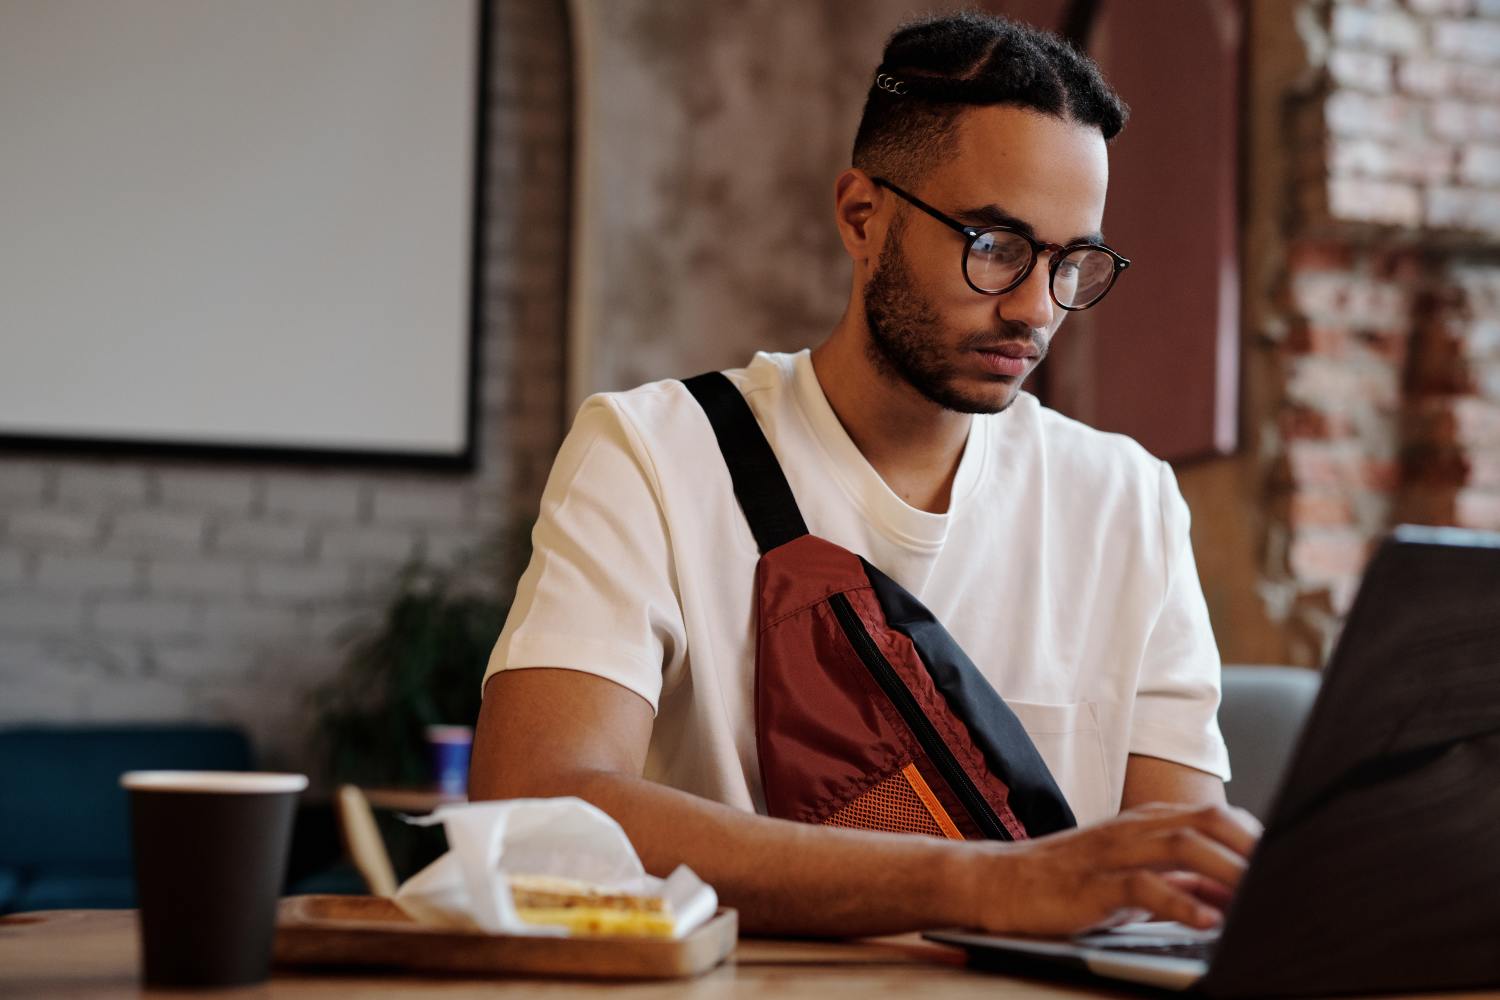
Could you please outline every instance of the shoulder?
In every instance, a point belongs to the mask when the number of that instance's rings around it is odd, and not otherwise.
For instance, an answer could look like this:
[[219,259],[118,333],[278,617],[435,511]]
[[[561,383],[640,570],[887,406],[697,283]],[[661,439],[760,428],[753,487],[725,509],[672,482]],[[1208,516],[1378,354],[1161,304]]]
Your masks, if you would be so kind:
[[[700,406],[679,378],[668,378],[644,384],[628,390],[597,393],[584,400],[574,422],[574,429],[590,433],[611,432],[625,436],[636,446],[650,450],[688,437],[694,439],[712,431]],[[794,355],[758,353],[747,366],[723,372],[759,411],[761,402],[768,396],[777,396],[790,379]]]
[[[608,466],[618,472],[630,466],[657,492],[701,479],[705,455],[718,455],[717,437],[701,407],[680,379],[673,378],[647,383],[627,390],[596,393],[583,400],[554,463],[553,476],[565,482],[580,472],[583,464]],[[758,417],[766,418],[767,400],[779,400],[790,371],[790,355],[758,354],[747,367],[723,372],[747,398]],[[601,461],[601,455],[615,456],[611,461]]]

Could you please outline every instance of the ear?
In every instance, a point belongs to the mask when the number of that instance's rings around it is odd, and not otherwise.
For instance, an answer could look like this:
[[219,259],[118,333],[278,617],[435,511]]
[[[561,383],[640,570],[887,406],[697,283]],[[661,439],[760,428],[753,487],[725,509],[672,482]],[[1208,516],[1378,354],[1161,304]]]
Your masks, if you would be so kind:
[[877,212],[884,202],[886,194],[865,171],[851,167],[841,172],[835,180],[835,221],[844,247],[857,266],[863,263],[873,263],[878,257],[885,238],[887,220]]

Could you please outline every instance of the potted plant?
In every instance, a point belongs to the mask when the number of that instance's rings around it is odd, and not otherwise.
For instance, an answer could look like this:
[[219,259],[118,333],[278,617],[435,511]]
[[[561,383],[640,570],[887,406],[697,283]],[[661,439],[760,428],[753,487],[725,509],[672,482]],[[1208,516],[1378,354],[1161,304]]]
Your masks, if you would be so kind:
[[424,730],[431,725],[474,725],[480,707],[480,680],[509,608],[514,546],[495,541],[467,553],[450,566],[439,567],[417,559],[398,572],[392,592],[375,628],[353,626],[346,635],[347,654],[339,674],[313,693],[319,748],[333,782],[367,785],[428,785],[431,779]]
[[[524,565],[527,546],[498,538],[441,567],[419,559],[407,564],[396,574],[389,598],[375,625],[356,621],[346,631],[344,641],[348,650],[339,673],[312,693],[317,753],[331,782],[367,786],[426,786],[432,783],[425,729],[434,725],[473,725],[479,714],[480,680],[509,608],[517,566]],[[440,855],[446,847],[441,827],[413,827],[389,812],[379,812],[375,818],[397,876],[406,878]]]

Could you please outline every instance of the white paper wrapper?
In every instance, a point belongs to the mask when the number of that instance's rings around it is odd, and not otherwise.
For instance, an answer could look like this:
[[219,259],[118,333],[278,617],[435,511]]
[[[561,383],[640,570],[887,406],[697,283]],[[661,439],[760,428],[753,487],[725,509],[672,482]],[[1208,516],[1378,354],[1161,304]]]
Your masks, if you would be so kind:
[[519,919],[512,901],[507,874],[548,875],[585,881],[612,890],[664,897],[674,918],[674,937],[682,937],[711,917],[717,908],[717,893],[684,865],[664,880],[646,874],[623,829],[608,815],[577,797],[476,802],[443,806],[427,817],[406,819],[416,825],[444,825],[450,851],[403,883],[393,901],[417,923],[532,936],[567,936],[567,929],[526,923]]

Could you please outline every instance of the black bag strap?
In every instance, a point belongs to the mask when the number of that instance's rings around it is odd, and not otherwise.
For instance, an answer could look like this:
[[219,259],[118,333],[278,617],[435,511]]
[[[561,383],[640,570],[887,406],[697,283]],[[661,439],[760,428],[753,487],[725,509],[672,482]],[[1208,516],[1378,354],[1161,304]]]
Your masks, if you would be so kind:
[[775,455],[743,395],[723,373],[715,371],[682,380],[684,384],[706,413],[731,476],[735,493],[762,554],[809,533],[789,484]]

